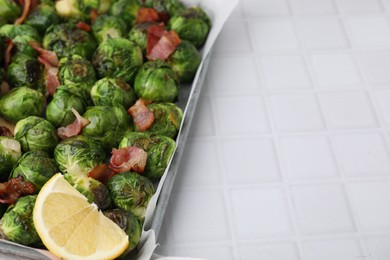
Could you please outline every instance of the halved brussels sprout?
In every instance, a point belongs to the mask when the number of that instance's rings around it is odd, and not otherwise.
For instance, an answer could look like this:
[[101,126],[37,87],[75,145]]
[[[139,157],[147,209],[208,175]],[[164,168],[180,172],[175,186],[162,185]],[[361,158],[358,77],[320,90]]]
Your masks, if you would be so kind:
[[41,116],[44,110],[45,98],[42,93],[36,90],[26,87],[18,87],[12,89],[3,96],[0,97],[0,115],[9,121],[14,123],[29,116]]
[[14,45],[13,52],[14,54],[21,53],[34,57],[38,56],[38,52],[30,45],[30,42],[34,42],[38,43],[41,42],[41,38],[39,34],[34,27],[24,24],[19,25],[9,24],[4,24],[0,29],[0,38],[13,40],[12,41]]
[[150,200],[154,193],[154,188],[153,184],[149,179],[134,172],[124,172],[115,175],[110,179],[107,185],[110,195],[115,206],[124,210],[130,212],[136,216],[140,221],[144,220],[146,209]]
[[203,46],[210,30],[211,24],[210,19],[201,7],[193,6],[195,7],[190,7],[178,13],[170,19],[168,24],[171,30],[173,30],[177,32],[181,39],[190,41],[197,49]]
[[157,25],[159,23],[155,22],[142,22],[133,26],[130,30],[128,34],[128,39],[133,42],[137,44],[141,49],[144,55],[146,54],[147,40],[147,38],[148,28],[153,25]]
[[44,70],[43,66],[39,63],[37,59],[28,55],[23,54],[20,54],[13,56],[12,61],[9,65],[7,69],[7,82],[11,87],[11,88],[24,86],[39,90],[39,91],[43,91],[44,87]]
[[43,38],[43,46],[45,49],[53,51],[57,54],[58,58],[62,58],[76,54],[90,60],[97,46],[97,45],[92,35],[85,31],[77,28],[74,23],[69,22],[50,26],[47,30]]
[[159,60],[147,62],[142,66],[137,75],[135,79],[134,88],[137,96],[145,100],[157,101],[164,102],[173,102],[177,98],[179,90],[179,82],[176,74],[166,62]]
[[144,150],[147,154],[147,160],[145,170],[143,175],[153,181],[159,180],[163,174],[167,166],[170,159],[174,152],[176,146],[175,142],[172,138],[165,136],[157,135],[152,133],[142,132],[127,132],[124,136],[119,145],[119,149],[120,148],[131,146],[135,146]]
[[140,5],[137,0],[119,0],[112,3],[111,4],[108,13],[114,16],[120,17],[130,26],[132,26],[135,22],[135,20],[137,16]]
[[0,136],[0,180],[2,181],[7,179],[10,173],[13,168],[17,163],[20,157],[22,156],[21,147],[20,143],[12,137]]
[[108,39],[109,38],[117,38],[124,37],[126,34],[128,30],[127,25],[124,20],[120,17],[118,16],[102,15],[97,17],[92,25],[92,32],[94,36],[98,43],[100,43]]
[[46,109],[46,119],[51,122],[54,126],[58,127],[62,126],[62,127],[66,126],[71,123],[76,119],[74,114],[71,109],[73,108],[80,114],[84,113],[88,104],[87,100],[83,94],[83,87],[78,84],[70,84],[72,85],[61,86],[57,87],[56,91]]
[[131,120],[126,110],[122,107],[97,106],[89,107],[82,117],[90,121],[90,123],[82,129],[82,134],[100,142],[106,149],[110,149],[117,146],[122,138],[125,132],[129,129]]
[[30,116],[21,120],[16,123],[14,131],[15,139],[19,141],[21,145],[23,152],[41,150],[52,153],[54,149],[59,142],[59,138],[57,134],[57,129],[47,120],[41,117],[34,116]]
[[115,38],[111,39],[108,39],[100,44],[93,56],[92,62],[100,78],[107,77],[119,77],[125,80],[125,81],[132,82],[139,69],[143,63],[143,55],[141,49],[134,43],[129,40],[122,38]]
[[48,153],[42,150],[37,150],[35,151],[31,151],[24,153],[15,166],[10,174],[10,178],[21,176],[23,177],[25,181],[31,182],[34,186],[37,193],[47,181],[55,174],[59,172],[59,171],[53,159],[49,155]]
[[47,2],[39,4],[34,10],[32,10],[27,18],[24,22],[24,23],[33,27],[39,32],[42,37],[46,31],[46,29],[51,25],[60,23],[60,19],[54,7],[55,6],[48,1]]
[[167,62],[171,67],[174,72],[178,75],[180,82],[189,82],[193,79],[200,64],[202,59],[200,54],[194,45],[188,41],[182,40],[180,44],[168,59]]
[[0,221],[0,234],[5,238],[13,242],[25,245],[36,245],[41,243],[41,239],[37,233],[33,221],[33,211],[36,199],[36,195],[30,195],[19,198],[16,203],[9,206],[7,210],[4,214]]
[[12,22],[20,16],[22,12],[20,6],[16,4],[16,2],[12,0],[0,0],[0,7],[1,5],[0,12],[0,17],[4,19],[5,22]]
[[97,81],[91,90],[91,96],[93,103],[97,106],[123,106],[126,110],[134,104],[136,100],[136,96],[134,91],[132,87],[120,78],[104,78]]

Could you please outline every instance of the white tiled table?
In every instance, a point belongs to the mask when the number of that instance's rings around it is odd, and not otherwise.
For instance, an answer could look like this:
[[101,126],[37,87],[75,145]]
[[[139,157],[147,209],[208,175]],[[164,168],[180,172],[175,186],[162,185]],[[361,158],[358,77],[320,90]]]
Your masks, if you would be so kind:
[[228,21],[217,42],[206,81],[193,123],[193,127],[167,212],[157,252],[163,255],[197,257],[210,259],[283,260],[390,260],[390,0],[243,0]]

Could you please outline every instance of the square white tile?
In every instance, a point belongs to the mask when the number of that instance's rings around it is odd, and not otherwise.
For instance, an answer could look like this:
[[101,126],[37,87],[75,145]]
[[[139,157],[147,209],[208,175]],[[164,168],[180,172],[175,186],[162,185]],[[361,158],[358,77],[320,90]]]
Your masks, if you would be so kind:
[[248,52],[252,51],[252,46],[250,40],[249,34],[249,30],[245,21],[237,20],[233,20],[235,21],[227,22],[217,38],[213,51],[216,53],[235,53]]
[[284,162],[285,168],[291,180],[316,180],[334,178],[338,178],[338,171],[336,166],[333,152],[328,139],[323,136],[307,136],[301,137],[287,137],[279,139],[281,149],[282,161]]
[[206,246],[196,245],[192,245],[182,246],[174,248],[174,253],[176,256],[201,258],[206,260],[216,260],[221,259],[228,260],[232,260],[234,259],[234,255],[233,250],[231,247],[227,246],[215,245],[210,244]]
[[338,260],[355,259],[359,259],[363,257],[363,251],[358,241],[354,240],[347,240],[331,239],[333,240],[317,241],[307,242],[303,243],[303,249],[306,260]]
[[215,99],[215,103],[217,115],[218,130],[221,135],[234,135],[257,134],[269,132],[269,126],[266,109],[263,100],[260,96],[253,95],[251,96],[237,96],[219,97]]
[[301,94],[286,94],[270,95],[268,99],[270,103],[272,116],[278,131],[319,131],[324,129],[324,122],[318,101],[315,95],[303,93]]
[[348,134],[339,134],[333,137],[333,140],[338,154],[337,158],[346,175],[353,177],[361,177],[386,176],[390,176],[390,160],[388,148],[385,145],[385,141],[382,135],[375,133],[350,133]]
[[335,53],[333,54],[315,54],[311,55],[310,59],[314,69],[314,73],[319,84],[319,88],[324,89],[335,88],[335,86],[346,87],[356,86],[364,83],[357,65],[351,55],[347,53]]
[[345,13],[364,13],[379,12],[383,12],[384,10],[382,5],[380,1],[378,0],[336,0],[337,3],[340,9]]
[[337,13],[337,10],[335,5],[333,1],[331,0],[290,0],[294,13],[299,14],[311,15],[320,14],[332,14]]
[[341,22],[338,17],[303,17],[298,20],[298,26],[302,34],[304,41],[305,45],[309,49],[317,50],[318,49],[341,49],[349,47],[349,43],[346,34]]
[[296,245],[292,243],[288,243],[284,242],[285,243],[268,243],[246,244],[239,246],[239,259],[244,260],[280,260],[286,259],[291,260],[299,260],[301,259]]
[[274,56],[261,56],[260,59],[262,70],[264,73],[265,81],[269,89],[286,89],[307,88],[311,88],[312,84],[307,70],[307,66],[302,56],[294,55],[284,55],[282,56],[276,55]]
[[254,40],[255,50],[257,50],[261,53],[267,52],[288,51],[292,51],[300,49],[300,45],[292,19],[282,18],[280,19],[270,19],[254,20],[249,23],[251,29],[251,33]]
[[271,1],[267,0],[258,0],[254,1],[250,0],[242,0],[242,2],[246,16],[249,17],[271,16],[288,15],[290,14],[290,9],[288,4],[288,0],[275,0]]
[[249,139],[231,139],[223,140],[222,144],[225,169],[228,180],[231,185],[235,185],[250,184],[264,182],[276,182],[281,180],[279,165],[274,145],[271,139],[262,139],[253,138]]
[[390,126],[390,89],[388,90],[382,89],[384,90],[378,90],[374,92],[374,97],[376,101],[380,113],[383,119],[386,126]]
[[293,231],[292,224],[289,214],[287,202],[283,190],[278,188],[273,188],[255,189],[250,187],[242,189],[233,189],[230,191],[232,211],[236,234],[238,239],[251,239],[265,237],[282,237],[291,236]]
[[306,235],[323,234],[331,234],[355,232],[355,227],[350,210],[349,204],[343,187],[339,185],[312,185],[308,186],[296,186],[292,187],[291,191],[295,213],[296,218],[297,216],[298,227],[301,233]]
[[347,18],[346,23],[348,27],[352,40],[352,45],[360,47],[372,47],[381,46],[390,47],[390,24],[385,15],[380,16],[376,15],[374,16],[351,16]]
[[321,94],[321,100],[325,108],[325,113],[327,116],[329,124],[331,128],[341,129],[350,128],[363,128],[378,127],[376,116],[369,98],[365,92],[359,91],[354,92],[350,91],[351,92],[334,92]]
[[382,84],[390,85],[390,73],[387,71],[390,66],[390,51],[385,51],[383,52],[363,52],[358,55],[358,59],[360,63],[364,73],[368,79],[369,83],[373,85],[384,85]]
[[357,212],[357,216],[359,223],[361,227],[365,232],[376,231],[390,231],[390,181],[383,181],[381,182],[377,182],[355,183],[349,185],[351,193],[353,204]]

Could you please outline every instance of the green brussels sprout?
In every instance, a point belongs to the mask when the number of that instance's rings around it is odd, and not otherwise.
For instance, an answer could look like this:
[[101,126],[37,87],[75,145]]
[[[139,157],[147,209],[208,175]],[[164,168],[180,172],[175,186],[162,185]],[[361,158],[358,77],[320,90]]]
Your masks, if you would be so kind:
[[10,177],[11,178],[19,176],[23,177],[25,181],[31,182],[34,186],[37,193],[47,181],[55,174],[59,172],[54,160],[50,157],[48,153],[42,150],[37,150],[35,151],[31,151],[24,153],[15,166],[12,170]]
[[151,25],[158,25],[158,23],[156,22],[142,22],[133,26],[130,30],[128,34],[128,39],[133,42],[137,44],[141,49],[144,55],[146,54],[147,41],[147,37],[148,29]]
[[51,25],[47,30],[43,38],[43,45],[44,49],[50,50],[55,52],[60,59],[64,57],[69,56],[76,54],[90,60],[97,46],[97,45],[92,35],[85,31],[80,29],[76,28],[75,24],[71,23],[60,23],[62,24]]
[[171,67],[174,72],[178,75],[180,82],[189,82],[193,79],[200,64],[202,59],[200,54],[194,45],[188,41],[182,40],[180,44],[168,59],[167,62]]
[[46,111],[46,119],[50,122],[56,127],[64,127],[72,123],[76,118],[74,114],[71,109],[73,108],[80,114],[84,113],[88,104],[88,103],[83,92],[79,90],[83,88],[75,84],[70,85],[62,86],[57,87],[56,91],[53,96],[52,100],[50,102],[47,106]]
[[59,137],[58,137],[56,128],[47,120],[43,118],[35,116],[30,116],[26,118],[21,120],[16,123],[14,131],[15,139],[19,141],[21,145],[23,152],[41,150],[52,153],[54,149],[59,142]]
[[97,81],[91,90],[91,96],[93,103],[97,106],[123,106],[126,110],[134,104],[136,100],[136,96],[133,88],[120,78],[104,78]]
[[[89,60],[78,55],[73,55],[60,59],[58,67],[59,69],[58,76],[59,80],[62,84],[66,85],[74,83],[82,83],[91,86],[95,83],[96,79],[96,73],[92,64]],[[88,92],[89,95],[89,89]]]
[[159,180],[167,167],[169,161],[174,152],[176,146],[175,142],[172,138],[168,137],[145,132],[126,132],[123,138],[119,144],[119,148],[122,148],[131,146],[135,146],[144,150],[147,154],[147,160],[145,168],[143,175],[153,181]]
[[108,208],[111,204],[111,198],[108,191],[107,187],[99,181],[87,176],[88,175],[82,175],[64,174],[64,178],[75,188],[87,198],[90,203],[95,203],[99,209],[103,210]]
[[122,38],[115,38],[111,39],[108,39],[100,44],[93,56],[92,62],[100,78],[107,77],[119,77],[129,82],[133,81],[133,80],[139,69],[143,63],[143,57],[142,50],[134,43],[129,40]]
[[128,235],[129,243],[127,250],[118,258],[121,258],[128,254],[132,250],[137,246],[140,240],[141,235],[142,231],[142,226],[136,217],[130,212],[121,209],[115,208],[117,209],[112,209],[104,211],[103,214],[110,219],[120,227]]
[[12,89],[3,96],[0,97],[0,115],[7,120],[14,123],[29,116],[38,116],[42,115],[44,109],[45,99],[42,93],[36,90],[26,87],[18,87]]
[[147,62],[142,66],[137,75],[135,79],[134,85],[134,89],[138,97],[139,97],[145,100],[159,101],[162,102],[173,102],[177,98],[179,90],[179,82],[177,76],[171,68],[167,63],[161,60]]
[[144,1],[143,1],[145,6],[150,7],[155,9],[159,12],[165,12],[172,16],[181,11],[185,9],[185,7],[183,3],[179,0],[146,0]]
[[[164,102],[162,103],[154,103],[147,105],[148,109],[154,114],[154,120],[152,124],[146,131],[154,134],[167,136],[173,138],[175,138],[179,130],[182,119],[183,113],[179,107],[173,103]],[[135,124],[134,129],[136,131],[140,131]]]
[[22,155],[21,148],[21,146],[19,142],[13,138],[4,136],[0,136],[0,180],[6,180],[14,166],[16,165],[19,159]]
[[181,39],[190,41],[197,49],[203,46],[205,42],[211,27],[211,22],[209,18],[205,12],[201,8],[196,6],[188,8],[178,13],[169,20],[168,26],[173,30],[177,32]]
[[134,172],[123,172],[115,175],[109,180],[107,184],[110,195],[115,206],[124,210],[130,212],[136,216],[140,221],[143,221],[145,216],[147,207],[150,200],[154,193],[154,188],[153,184],[149,179]]
[[30,41],[31,42],[41,43],[41,38],[39,34],[35,28],[29,25],[24,24],[18,25],[8,24],[4,24],[0,29],[0,38],[13,40],[14,47],[13,52],[14,54],[21,53],[34,57],[38,56],[38,52],[30,45]]
[[45,3],[41,3],[32,11],[24,22],[24,23],[33,27],[38,31],[41,36],[45,35],[46,29],[51,25],[60,23],[60,19],[53,5],[54,4]]
[[7,210],[4,214],[0,221],[0,232],[6,239],[20,244],[27,245],[36,245],[41,243],[40,238],[36,231],[33,221],[33,210],[35,203],[36,199],[36,195],[30,195],[19,198],[16,203],[9,206]]
[[56,147],[54,151],[54,158],[57,165],[61,172],[65,174],[69,174],[75,176],[87,176],[88,173],[98,165],[104,162],[106,157],[105,152],[101,144],[85,136],[79,135],[72,137],[68,138],[60,142]]
[[123,37],[126,35],[127,31],[128,30],[127,25],[123,19],[122,18],[118,16],[103,15],[97,17],[92,25],[92,32],[94,36],[98,43],[100,43],[108,39],[109,38],[116,38]]
[[56,2],[55,7],[57,12],[61,17],[68,18],[74,18],[77,20],[85,20],[89,18],[89,14],[94,10],[101,14],[107,12],[110,4],[110,0],[60,0]]
[[1,5],[0,13],[0,17],[2,17],[3,18],[5,22],[12,22],[20,16],[22,12],[20,6],[19,6],[12,0],[0,0],[0,7]]
[[90,123],[82,129],[82,134],[100,142],[106,149],[110,149],[117,146],[121,139],[122,139],[125,132],[130,126],[130,117],[127,112],[123,107],[95,106],[91,106],[93,107],[89,107],[82,117],[90,121]]
[[110,15],[120,17],[130,26],[134,24],[137,16],[138,12],[140,6],[137,0],[119,0],[112,3],[108,12]]
[[32,57],[28,55],[22,54],[18,54],[13,57],[12,61],[9,65],[7,69],[7,82],[11,88],[24,86],[39,90],[39,91],[43,91],[45,87],[44,84],[44,68],[35,57]]

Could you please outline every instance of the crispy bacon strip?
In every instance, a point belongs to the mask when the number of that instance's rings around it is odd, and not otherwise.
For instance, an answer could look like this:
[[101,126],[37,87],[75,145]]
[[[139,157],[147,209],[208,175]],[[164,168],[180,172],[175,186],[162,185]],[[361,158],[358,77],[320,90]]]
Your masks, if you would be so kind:
[[0,126],[0,136],[14,137],[13,136],[13,135],[12,131],[5,126]]
[[90,177],[91,177],[101,182],[101,183],[105,184],[116,174],[105,164],[103,163],[98,165],[89,172],[87,176]]
[[73,108],[71,110],[75,116],[76,118],[73,122],[65,127],[61,127],[57,129],[58,136],[62,139],[65,139],[74,136],[78,135],[85,126],[89,124],[89,120],[88,120],[84,118]]
[[143,7],[139,8],[136,19],[136,23],[149,22],[155,21],[156,22],[160,21],[160,17],[158,12],[155,9],[151,8],[150,8]]
[[5,67],[6,67],[11,63],[12,59],[12,50],[14,46],[14,45],[13,41],[9,39],[9,40],[6,41],[7,46],[4,53],[4,57]]
[[99,15],[97,10],[96,9],[92,9],[90,13],[90,20],[92,24],[93,24],[95,20],[98,16]]
[[47,50],[41,47],[39,43],[38,42],[30,41],[29,43],[31,47],[35,49],[39,54],[39,60],[42,64],[45,60],[50,66],[54,67],[58,67],[58,62],[59,64],[58,58],[55,52]]
[[84,31],[89,32],[91,31],[91,26],[88,24],[80,21],[76,24],[76,28],[77,28]]
[[151,52],[147,54],[147,58],[150,60],[155,60],[159,59],[164,60],[164,61],[168,59],[171,54],[176,50],[177,46],[181,43],[181,39],[175,31],[169,31],[164,34],[159,40],[155,46],[149,51]]
[[128,109],[128,113],[133,117],[133,120],[135,124],[140,131],[145,131],[153,124],[155,117],[153,113],[147,108],[147,105],[151,103],[151,101],[146,101],[140,98],[137,101],[133,106]]
[[152,25],[148,27],[147,32],[147,41],[146,54],[149,54],[153,48],[164,34],[166,32],[163,24],[159,24],[157,25]]
[[11,204],[15,203],[19,197],[33,194],[35,192],[35,188],[33,184],[30,182],[24,181],[24,179],[22,176],[18,176],[10,179],[6,182],[2,183],[0,183],[0,203]]
[[28,16],[30,11],[31,5],[31,0],[24,0],[22,4],[23,6],[23,11],[21,17],[18,18],[14,23],[15,25],[19,25],[23,23]]
[[142,149],[134,146],[125,147],[120,149],[112,149],[112,155],[110,159],[110,166],[109,164],[110,169],[117,173],[120,172],[134,171],[139,173],[143,173],[146,165],[147,157],[147,153]]

